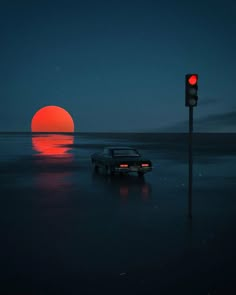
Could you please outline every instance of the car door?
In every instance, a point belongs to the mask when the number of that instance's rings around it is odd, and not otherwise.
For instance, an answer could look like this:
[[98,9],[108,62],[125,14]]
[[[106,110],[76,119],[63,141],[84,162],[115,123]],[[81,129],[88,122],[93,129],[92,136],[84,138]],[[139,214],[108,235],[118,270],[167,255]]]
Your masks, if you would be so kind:
[[103,155],[103,165],[106,166],[110,164],[112,156],[111,151],[109,148],[104,148]]

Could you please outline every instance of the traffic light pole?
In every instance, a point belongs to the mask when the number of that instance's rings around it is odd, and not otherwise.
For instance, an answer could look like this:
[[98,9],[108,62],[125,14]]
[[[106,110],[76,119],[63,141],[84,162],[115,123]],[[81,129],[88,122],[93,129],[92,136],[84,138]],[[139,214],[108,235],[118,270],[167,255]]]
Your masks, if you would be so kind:
[[192,169],[193,165],[192,152],[192,142],[193,124],[193,107],[191,106],[189,106],[189,176],[188,193],[188,216],[191,220],[192,216]]

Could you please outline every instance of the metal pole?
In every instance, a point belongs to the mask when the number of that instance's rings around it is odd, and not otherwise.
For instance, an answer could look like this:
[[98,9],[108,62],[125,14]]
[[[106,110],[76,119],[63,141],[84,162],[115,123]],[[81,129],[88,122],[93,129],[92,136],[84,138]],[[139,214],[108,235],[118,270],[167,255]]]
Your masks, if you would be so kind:
[[192,168],[193,164],[192,153],[192,142],[193,124],[193,108],[191,105],[189,108],[189,183],[188,200],[188,216],[191,220],[192,216]]

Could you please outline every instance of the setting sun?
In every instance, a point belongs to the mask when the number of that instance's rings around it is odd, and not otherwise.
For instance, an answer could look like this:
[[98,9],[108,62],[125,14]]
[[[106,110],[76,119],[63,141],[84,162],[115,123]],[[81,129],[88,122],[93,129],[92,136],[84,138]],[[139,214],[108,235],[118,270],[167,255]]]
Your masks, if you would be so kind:
[[34,132],[74,132],[74,123],[72,118],[70,114],[64,109],[60,107],[56,106],[47,106],[38,110],[33,117],[31,123],[31,131]]

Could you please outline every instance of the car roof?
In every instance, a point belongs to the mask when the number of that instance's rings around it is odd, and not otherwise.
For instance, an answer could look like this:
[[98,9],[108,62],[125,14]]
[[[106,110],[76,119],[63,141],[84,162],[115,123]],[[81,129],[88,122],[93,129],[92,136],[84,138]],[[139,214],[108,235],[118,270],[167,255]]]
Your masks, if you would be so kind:
[[104,148],[105,149],[128,149],[132,150],[136,148],[121,146],[109,146]]

